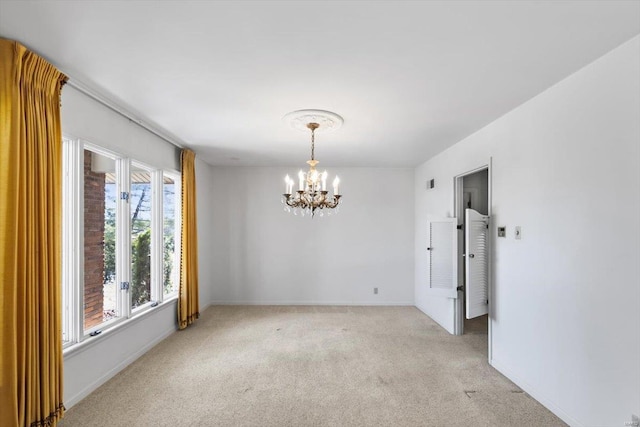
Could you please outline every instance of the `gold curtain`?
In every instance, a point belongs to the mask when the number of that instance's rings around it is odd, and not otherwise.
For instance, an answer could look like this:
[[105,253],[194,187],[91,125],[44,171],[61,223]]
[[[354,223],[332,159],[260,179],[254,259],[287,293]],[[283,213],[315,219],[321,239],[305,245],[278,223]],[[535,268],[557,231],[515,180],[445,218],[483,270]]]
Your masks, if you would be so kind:
[[198,257],[196,211],[195,152],[184,149],[181,154],[181,193],[182,197],[181,220],[181,246],[180,279],[178,306],[178,316],[179,328],[183,329],[194,322],[199,316],[198,285]]
[[0,39],[0,409],[0,426],[55,426],[64,413],[62,383],[61,254],[62,140],[60,118],[60,90],[67,78],[48,62],[15,41]]

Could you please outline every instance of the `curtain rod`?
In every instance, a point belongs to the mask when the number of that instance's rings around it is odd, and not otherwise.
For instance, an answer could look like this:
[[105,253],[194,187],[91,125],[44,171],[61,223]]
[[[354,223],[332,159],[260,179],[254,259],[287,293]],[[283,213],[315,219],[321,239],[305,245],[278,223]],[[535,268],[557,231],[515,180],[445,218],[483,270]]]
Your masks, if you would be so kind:
[[122,116],[165,141],[176,147],[181,149],[186,148],[184,144],[176,141],[176,137],[169,136],[162,131],[151,125],[144,122],[140,119],[136,118],[133,114],[109,100],[87,86],[71,78],[69,78],[66,83],[68,85],[79,91],[118,114]]

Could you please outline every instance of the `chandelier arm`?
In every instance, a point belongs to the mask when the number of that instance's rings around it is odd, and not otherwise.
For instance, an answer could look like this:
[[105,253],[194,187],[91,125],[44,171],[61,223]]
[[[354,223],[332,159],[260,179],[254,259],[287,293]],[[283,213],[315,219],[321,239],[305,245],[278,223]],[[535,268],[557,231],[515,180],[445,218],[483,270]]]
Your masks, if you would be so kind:
[[287,196],[285,202],[289,207],[296,207],[296,202],[295,198],[293,198],[289,196]]
[[327,207],[332,208],[334,208],[338,206],[340,198],[339,194],[338,196],[334,196],[332,200],[328,200],[327,203]]

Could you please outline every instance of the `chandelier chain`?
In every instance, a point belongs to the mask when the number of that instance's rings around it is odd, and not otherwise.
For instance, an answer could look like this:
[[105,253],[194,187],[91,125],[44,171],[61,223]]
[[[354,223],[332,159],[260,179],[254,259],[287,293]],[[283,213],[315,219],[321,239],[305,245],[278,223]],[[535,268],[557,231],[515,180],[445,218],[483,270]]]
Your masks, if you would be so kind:
[[314,156],[315,144],[315,128],[312,128],[311,131],[311,160],[315,160]]

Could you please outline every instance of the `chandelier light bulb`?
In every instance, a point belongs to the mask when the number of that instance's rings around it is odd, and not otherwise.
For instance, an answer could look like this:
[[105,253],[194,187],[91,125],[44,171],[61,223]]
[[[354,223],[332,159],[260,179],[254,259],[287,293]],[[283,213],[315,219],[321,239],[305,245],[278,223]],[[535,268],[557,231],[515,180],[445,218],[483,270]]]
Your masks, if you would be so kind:
[[333,182],[333,189],[334,195],[339,195],[339,186],[340,180],[338,176],[336,176]]
[[292,194],[293,184],[294,186],[294,181],[290,178],[288,174],[287,175],[285,178],[285,194]]

